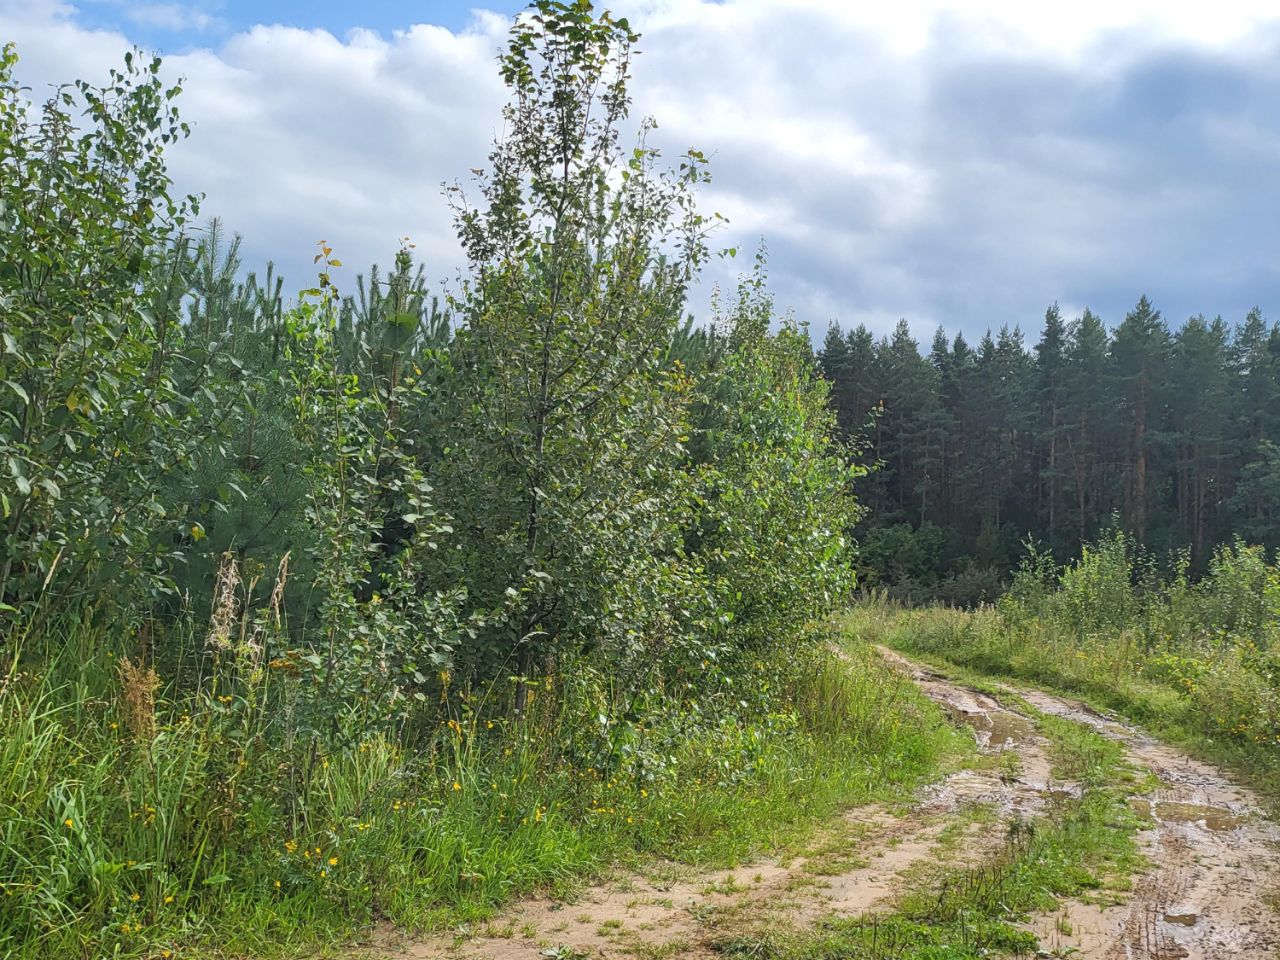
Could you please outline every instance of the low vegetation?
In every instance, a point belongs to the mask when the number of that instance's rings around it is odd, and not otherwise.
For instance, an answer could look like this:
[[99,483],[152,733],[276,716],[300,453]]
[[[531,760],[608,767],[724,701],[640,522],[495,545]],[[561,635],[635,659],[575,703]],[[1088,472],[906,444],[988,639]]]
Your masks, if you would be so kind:
[[705,864],[736,864],[852,803],[905,796],[933,771],[951,735],[911,686],[866,655],[850,662],[806,655],[800,663],[760,662],[744,681],[755,718],[729,713],[716,722],[676,703],[632,721],[607,718],[597,707],[603,679],[584,662],[539,682],[523,722],[481,719],[478,696],[464,695],[438,729],[412,739],[381,730],[320,747],[274,717],[296,697],[297,680],[271,671],[257,681],[222,669],[191,690],[161,691],[106,638],[71,634],[39,675],[14,675],[5,694],[0,749],[4,795],[0,939],[11,956],[151,955],[200,947],[270,954],[283,948],[346,938],[377,918],[418,930],[480,917],[511,896],[547,887],[565,889],[612,862],[658,852]]
[[1205,576],[1193,583],[1176,564],[1172,573],[1161,574],[1155,561],[1125,536],[1117,534],[1085,549],[1079,561],[1060,568],[1044,556],[1032,554],[1024,563],[1010,592],[995,606],[969,612],[939,608],[905,610],[883,603],[864,606],[854,616],[855,630],[863,637],[921,656],[947,661],[978,673],[1020,679],[1081,696],[1093,704],[1118,711],[1163,736],[1184,742],[1252,777],[1273,797],[1280,797],[1280,573],[1262,550],[1237,543],[1217,550]]

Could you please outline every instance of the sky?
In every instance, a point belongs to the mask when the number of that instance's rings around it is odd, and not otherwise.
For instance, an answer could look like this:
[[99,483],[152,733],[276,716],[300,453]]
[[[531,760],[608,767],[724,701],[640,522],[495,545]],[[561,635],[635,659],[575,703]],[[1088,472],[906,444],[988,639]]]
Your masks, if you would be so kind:
[[[791,309],[821,337],[832,321],[885,333],[902,317],[926,343],[937,326],[975,338],[988,328],[1018,324],[1033,339],[1051,302],[1070,318],[1087,306],[1113,325],[1145,293],[1173,324],[1199,313],[1238,321],[1254,305],[1280,316],[1280,5],[1271,0],[1082,0],[1070,5],[1007,0],[899,0],[895,4],[816,0],[618,0],[609,6],[643,33],[632,86],[635,113],[658,120],[657,143],[672,160],[691,145],[710,155],[714,180],[701,202],[729,219],[714,243],[742,250],[737,260],[714,260],[690,303],[702,316],[713,285],[731,286],[757,243],[767,243],[771,286],[780,308]],[[389,263],[402,236],[411,238],[433,277],[453,278],[462,264],[441,187],[484,163],[506,97],[494,62],[519,3],[499,1],[391,3],[74,0],[0,0],[0,39],[18,42],[19,78],[38,94],[59,80],[102,79],[132,43],[164,53],[167,75],[186,78],[180,107],[196,131],[169,156],[177,187],[206,194],[203,210],[242,235],[246,267],[274,260],[291,288],[309,287],[314,243],[325,238],[347,266],[337,283],[353,286],[356,264]]]

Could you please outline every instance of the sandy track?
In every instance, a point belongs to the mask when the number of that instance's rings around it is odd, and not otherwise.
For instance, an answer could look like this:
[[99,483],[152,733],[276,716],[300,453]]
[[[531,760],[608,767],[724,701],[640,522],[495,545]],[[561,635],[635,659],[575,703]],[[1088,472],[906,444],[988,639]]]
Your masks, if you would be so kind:
[[[980,859],[1002,832],[967,822],[959,814],[977,803],[994,810],[1002,821],[1036,816],[1055,795],[1078,793],[1078,784],[1053,780],[1045,742],[1031,717],[884,650],[883,655],[958,721],[972,728],[982,753],[999,755],[982,769],[963,769],[922,790],[910,809],[859,808],[834,822],[806,855],[721,871],[696,871],[669,863],[614,877],[585,889],[570,902],[534,897],[514,905],[491,922],[455,934],[412,943],[389,931],[380,936],[372,955],[405,960],[544,960],[548,957],[711,957],[714,943],[781,925],[803,925],[832,914],[855,916],[884,910],[942,854],[951,862]],[[1266,902],[1269,891],[1280,893],[1280,829],[1261,817],[1259,799],[1214,768],[1079,704],[1038,691],[1018,690],[1017,694],[1039,711],[1079,722],[1122,744],[1135,767],[1152,771],[1160,787],[1132,800],[1151,823],[1139,838],[1152,865],[1122,902],[1102,905],[1069,900],[1054,914],[1036,917],[1029,923],[1050,955],[1095,960],[1261,960],[1280,957],[1280,913]]]
[[[1060,922],[1035,924],[1046,946],[1076,947],[1075,957],[1105,960],[1235,960],[1266,960],[1280,956],[1280,913],[1271,899],[1280,893],[1280,828],[1262,815],[1260,798],[1235,783],[1221,770],[1074,701],[1033,690],[1019,690],[1020,695],[1040,711],[1091,726],[1102,735],[1122,744],[1132,764],[1153,774],[1159,785],[1152,793],[1132,798],[1133,806],[1151,825],[1139,835],[1143,850],[1153,866],[1136,881],[1134,896],[1127,904],[1107,909],[1076,903],[1064,904]],[[1059,932],[1059,926],[1072,930],[1070,936]]]

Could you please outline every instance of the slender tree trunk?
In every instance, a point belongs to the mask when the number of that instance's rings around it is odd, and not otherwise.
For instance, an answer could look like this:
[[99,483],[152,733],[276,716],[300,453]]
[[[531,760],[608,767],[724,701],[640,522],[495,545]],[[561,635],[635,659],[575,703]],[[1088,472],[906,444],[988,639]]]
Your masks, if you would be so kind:
[[1051,408],[1051,428],[1049,450],[1048,504],[1048,532],[1050,545],[1054,544],[1056,529],[1056,519],[1057,479],[1056,475],[1057,429],[1057,406],[1055,401]]
[[1135,455],[1133,471],[1131,514],[1131,521],[1138,543],[1145,543],[1146,539],[1147,458],[1145,440],[1147,417],[1145,387],[1140,389],[1140,396],[1135,412]]
[[[550,342],[554,317],[549,316],[545,324],[539,378],[539,391],[534,424],[534,466],[528,493],[528,509],[526,521],[526,564],[535,564],[540,528],[540,503],[546,430],[549,413],[548,405],[550,381]],[[514,706],[515,715],[520,719],[524,716],[528,698],[528,679],[534,666],[530,635],[537,626],[540,613],[536,601],[530,609],[521,634],[517,639],[518,647],[517,663],[518,675]]]

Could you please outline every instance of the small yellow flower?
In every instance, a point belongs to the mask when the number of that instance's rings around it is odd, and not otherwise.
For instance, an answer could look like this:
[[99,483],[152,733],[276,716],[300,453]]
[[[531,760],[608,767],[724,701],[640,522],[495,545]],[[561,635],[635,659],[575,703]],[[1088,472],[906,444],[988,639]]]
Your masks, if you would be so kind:
[[164,899],[164,904],[170,904],[174,902],[175,898],[171,895],[167,895]]
[[462,787],[460,783],[454,780],[452,787],[454,791],[461,791]]
[[336,856],[331,856],[327,861],[330,866],[336,866],[338,862],[339,858]]
[[66,818],[64,821],[64,825],[68,828],[74,828],[74,820],[71,818]]
[[327,871],[323,869],[320,872],[320,877],[324,878],[327,877]]
[[136,902],[140,901],[141,897],[139,893],[135,892],[130,895],[130,899],[132,902]]
[[297,849],[297,842],[293,840],[289,840],[284,842],[285,851],[292,853]]
[[277,890],[281,888],[281,881],[277,879],[277,880],[274,881],[274,886]]

